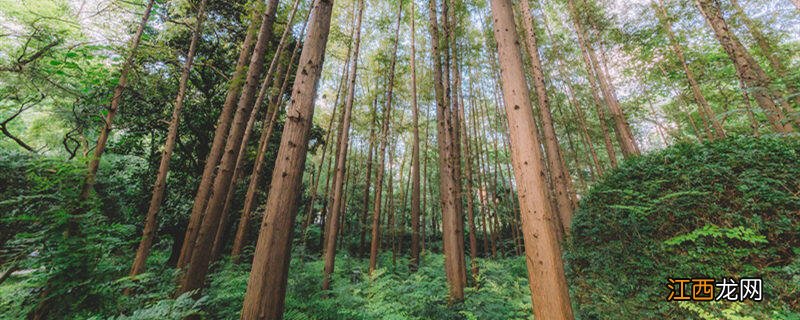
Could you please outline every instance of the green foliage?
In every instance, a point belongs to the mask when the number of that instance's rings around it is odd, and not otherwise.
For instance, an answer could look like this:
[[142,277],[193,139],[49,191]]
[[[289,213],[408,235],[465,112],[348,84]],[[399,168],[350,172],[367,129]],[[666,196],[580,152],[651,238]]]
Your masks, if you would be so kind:
[[[291,261],[284,319],[529,319],[531,307],[526,271],[522,257],[499,260],[479,260],[481,272],[477,287],[467,288],[465,302],[451,305],[447,301],[448,292],[445,279],[442,255],[425,255],[420,268],[415,274],[408,271],[406,259],[398,257],[397,266],[392,268],[391,253],[381,255],[380,265],[387,267],[377,269],[371,277],[367,275],[368,260],[356,258],[343,254],[337,256],[331,291],[324,293],[320,291],[323,264],[321,260],[305,261],[296,257]],[[209,319],[231,319],[239,316],[250,267],[224,264],[213,275],[207,294],[206,312]]]
[[[781,317],[793,317],[800,304],[797,263],[800,243],[800,219],[797,214],[800,209],[800,185],[797,179],[800,174],[800,141],[795,138],[730,138],[702,145],[683,144],[627,161],[594,186],[582,201],[573,221],[573,232],[566,254],[567,269],[579,315],[583,318],[613,318],[617,315],[634,314],[642,318],[668,318],[707,317],[731,319]],[[763,277],[765,301],[736,304],[683,304],[664,302],[670,290],[665,285],[669,278],[699,277]]]

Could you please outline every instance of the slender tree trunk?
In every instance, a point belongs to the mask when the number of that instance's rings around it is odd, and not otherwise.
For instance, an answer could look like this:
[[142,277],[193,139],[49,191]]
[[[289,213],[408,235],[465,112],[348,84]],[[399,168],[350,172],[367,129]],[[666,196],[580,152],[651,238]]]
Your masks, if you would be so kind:
[[[551,39],[553,48],[556,52],[559,52],[555,60],[558,68],[559,74],[565,83],[565,90],[567,94],[569,103],[573,108],[577,117],[583,141],[591,155],[594,166],[599,175],[603,175],[603,168],[600,162],[589,133],[585,115],[575,95],[574,85],[569,77],[563,62],[563,57],[560,53],[561,51],[557,42],[553,36],[545,17],[543,15],[543,24],[549,38]],[[603,129],[607,138],[607,130]],[[605,124],[601,122],[602,127],[605,128]],[[613,146],[610,147],[613,154]],[[610,143],[610,138],[606,140]]]
[[[242,167],[246,154],[247,146],[249,142],[257,116],[267,96],[267,90],[271,87],[279,87],[281,78],[280,74],[275,78],[276,72],[287,43],[288,36],[291,30],[291,26],[300,3],[300,0],[294,0],[292,8],[287,19],[287,25],[283,32],[266,74],[262,81],[258,94],[249,116],[242,139],[239,145],[239,149],[235,164],[231,181],[228,187],[222,213],[222,218],[217,229],[211,253],[211,260],[214,261],[218,259],[224,240],[225,229],[229,226],[230,213],[233,200],[238,183],[243,178],[244,172]],[[266,113],[266,119],[272,120],[271,114],[277,109],[269,104]]]
[[629,157],[633,155],[638,155],[639,151],[621,108],[618,100],[606,73],[600,65],[597,60],[594,48],[586,43],[587,32],[582,23],[581,18],[575,6],[574,0],[568,0],[568,6],[572,16],[579,42],[588,56],[587,64],[590,68],[594,68],[599,84],[607,105],[612,115],[614,122],[616,135],[624,156]]
[[[481,225],[483,237],[483,246],[484,254],[489,251],[488,234],[486,226],[487,205],[486,192],[486,187],[484,186],[482,177],[484,174],[482,163],[482,140],[479,135],[477,130],[478,126],[478,113],[476,109],[475,111],[470,112],[473,129],[474,145],[477,149],[474,151],[477,165],[478,174],[476,175],[477,181],[478,200],[481,205]],[[470,92],[475,92],[472,82],[470,82]],[[471,99],[471,105],[477,106],[473,99]],[[475,251],[478,251],[476,247]]]
[[518,41],[510,0],[492,0],[491,5],[494,22],[494,32],[498,47],[504,97],[511,142],[512,161],[519,188],[518,195],[521,207],[527,265],[529,272],[529,281],[534,309],[534,317],[538,319],[572,319],[573,317],[566,279],[564,273],[559,241],[552,219],[556,220],[546,194],[547,183],[544,178],[544,161],[539,147],[539,138],[535,129],[529,93],[523,71],[523,64],[518,45]]
[[369,212],[370,187],[373,185],[371,181],[373,168],[373,157],[376,146],[374,146],[376,138],[375,135],[375,129],[377,121],[377,94],[373,100],[372,115],[372,119],[370,125],[369,141],[366,172],[366,178],[363,205],[363,210],[361,218],[360,251],[360,256],[364,256],[367,252],[366,243],[367,219]]
[[520,0],[520,6],[525,32],[525,41],[531,61],[533,83],[536,93],[538,106],[543,128],[547,161],[549,165],[551,180],[556,201],[558,214],[566,234],[569,235],[572,216],[572,209],[576,200],[572,198],[572,192],[569,188],[568,180],[572,180],[568,168],[562,165],[562,152],[558,141],[550,108],[550,103],[546,87],[544,74],[538,49],[536,31],[528,0]]
[[[789,95],[795,95],[791,100],[800,106],[800,90],[794,82],[790,81],[787,77],[787,70],[780,58],[781,55],[772,44],[772,43],[763,32],[757,22],[749,18],[737,0],[730,0],[738,16],[745,25],[772,69],[780,78],[785,79],[787,91]],[[787,99],[781,99],[779,92],[775,92],[777,100],[780,100],[780,105],[787,116],[794,122],[795,126],[800,126],[800,116],[794,115],[794,111],[789,104]]]
[[[348,57],[342,69],[339,84],[333,106],[333,110],[328,125],[328,127],[322,154],[314,177],[313,187],[312,187],[310,199],[306,208],[306,219],[302,227],[304,233],[313,221],[313,217],[314,203],[317,197],[319,187],[319,183],[328,150],[334,146],[331,142],[334,130],[334,122],[337,114],[341,92],[345,89],[346,77],[349,64],[349,52]],[[330,163],[329,161],[326,173],[330,173]],[[328,184],[326,180],[326,188]]]
[[409,270],[416,271],[419,263],[419,254],[420,248],[419,241],[420,199],[420,186],[419,133],[419,108],[417,98],[416,57],[415,30],[415,4],[412,0],[411,5],[411,15],[409,20],[411,21],[411,63],[412,103],[412,132],[413,136],[412,149],[411,177],[412,181],[411,208],[411,223],[412,231],[409,266]]
[[122,100],[122,96],[127,84],[128,75],[133,67],[135,55],[137,51],[145,28],[150,16],[155,0],[149,0],[147,3],[136,32],[132,38],[129,47],[130,51],[127,58],[123,64],[120,73],[117,85],[114,90],[110,105],[105,116],[104,123],[97,141],[93,155],[90,159],[87,172],[77,202],[77,206],[73,212],[73,217],[69,220],[67,234],[70,235],[80,235],[80,226],[77,220],[79,215],[83,214],[88,209],[84,207],[84,203],[89,197],[91,192],[94,187],[95,181],[101,158],[105,150],[110,133],[112,129],[113,121],[119,109]]
[[272,39],[273,32],[272,28],[276,14],[278,4],[278,0],[270,0],[263,15],[259,33],[250,62],[242,91],[225,146],[225,151],[221,159],[217,174],[214,179],[213,188],[196,240],[193,251],[203,253],[198,255],[191,255],[181,287],[180,292],[186,292],[202,288],[208,269],[211,256],[206,253],[212,250],[213,244],[220,222],[227,192],[232,180],[239,151],[247,121],[252,109],[259,78],[263,68],[265,52]]
[[716,138],[724,138],[726,134],[722,126],[717,119],[713,111],[710,107],[698,84],[693,72],[686,61],[683,50],[672,29],[672,25],[670,21],[670,17],[662,0],[658,0],[657,6],[659,12],[658,16],[664,30],[667,34],[673,51],[680,62],[690,86],[690,88],[697,104],[699,105],[701,110],[710,121],[715,131]]
[[[270,100],[268,110],[272,110],[271,114],[268,112],[269,118],[266,128],[262,128],[262,132],[259,141],[259,147],[246,194],[245,200],[231,253],[232,258],[234,262],[238,262],[242,250],[244,246],[245,235],[251,216],[256,204],[256,196],[259,186],[270,138],[271,138],[279,112],[279,108],[283,105],[280,97],[286,92],[290,78],[291,65],[295,63],[301,45],[301,41],[297,41],[288,65],[285,67],[283,79],[279,92],[273,95]],[[309,8],[303,23],[300,34],[301,36],[305,34],[308,19],[312,10]]]
[[185,267],[191,258],[192,251],[198,231],[203,219],[216,168],[223,153],[235,106],[246,74],[247,64],[256,36],[255,34],[259,27],[263,10],[263,6],[258,6],[253,12],[253,16],[243,41],[235,70],[230,79],[225,101],[218,119],[211,148],[206,160],[200,182],[198,186],[180,254],[177,265],[181,269]]
[[475,225],[474,191],[473,185],[472,162],[472,156],[469,136],[466,125],[466,120],[464,108],[464,102],[459,110],[459,121],[461,128],[461,135],[460,139],[463,141],[466,156],[464,164],[465,164],[466,182],[465,194],[467,206],[467,223],[469,228],[470,260],[471,272],[474,280],[477,280],[479,270],[477,260],[478,245],[477,242],[477,229]]
[[[379,223],[380,219],[381,200],[382,186],[385,170],[384,166],[386,154],[386,146],[388,142],[388,136],[390,128],[391,118],[391,112],[393,97],[393,88],[395,80],[395,72],[399,42],[399,34],[402,11],[402,0],[398,6],[397,23],[392,60],[390,64],[388,87],[385,101],[383,121],[381,133],[382,137],[380,145],[380,165],[377,173],[375,197],[373,212],[372,233],[370,256],[369,275],[376,269],[378,250],[381,242],[380,235],[380,227]],[[389,197],[392,197],[390,192]]]
[[198,6],[196,20],[185,62],[183,66],[177,94],[169,127],[167,138],[162,153],[158,173],[154,184],[153,191],[147,213],[143,232],[130,273],[130,277],[134,277],[144,271],[151,246],[157,230],[157,215],[163,201],[166,184],[167,175],[172,154],[176,143],[181,112],[183,107],[190,74],[198,43],[199,38],[202,32],[202,25],[205,18],[205,12],[206,0],[201,0]]
[[718,0],[694,0],[697,6],[714,33],[717,39],[733,63],[739,77],[752,92],[754,98],[758,104],[765,112],[769,120],[778,132],[790,132],[794,131],[786,116],[773,99],[777,96],[770,88],[771,82],[766,74],[730,29],[722,14]]
[[264,216],[241,313],[241,319],[282,319],[291,247],[291,238],[300,190],[303,170],[305,164],[309,133],[312,123],[317,85],[321,73],[324,54],[328,39],[333,1],[327,0],[317,0],[315,4],[314,12],[300,59],[301,64],[296,74],[291,100],[292,104],[289,110],[277,157]]
[[338,139],[339,143],[337,150],[337,156],[335,174],[333,182],[333,189],[331,213],[324,249],[324,265],[322,290],[330,290],[330,278],[334,268],[336,248],[336,235],[338,230],[339,214],[344,207],[342,200],[343,186],[349,142],[350,119],[354,100],[356,79],[360,46],[361,25],[364,8],[364,0],[359,0],[358,5],[354,39],[355,42],[353,50],[348,78],[349,84],[348,91],[342,116],[342,123]]
[[[449,120],[449,104],[446,100],[447,93],[443,84],[450,84],[442,79],[443,71],[448,70],[443,67],[440,61],[438,26],[436,14],[435,1],[429,1],[430,28],[432,52],[434,60],[434,71],[435,93],[437,104],[437,129],[438,133],[437,142],[439,151],[440,191],[440,200],[442,212],[442,218],[443,250],[445,254],[445,271],[450,293],[449,297],[451,301],[459,301],[464,299],[465,269],[463,251],[463,234],[459,233],[459,224],[464,225],[459,218],[456,203],[460,201],[457,197],[455,174],[453,159],[453,131],[452,124]],[[447,17],[446,11],[442,13],[443,17]],[[459,249],[460,242],[462,245]]]

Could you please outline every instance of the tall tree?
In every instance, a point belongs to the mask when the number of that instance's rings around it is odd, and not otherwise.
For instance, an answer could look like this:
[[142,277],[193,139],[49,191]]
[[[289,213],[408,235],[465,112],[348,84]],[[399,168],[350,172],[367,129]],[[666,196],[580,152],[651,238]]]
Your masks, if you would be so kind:
[[333,272],[335,259],[337,233],[339,229],[339,215],[344,209],[343,197],[342,197],[349,142],[349,135],[351,116],[354,100],[361,36],[361,25],[365,3],[364,5],[364,0],[358,0],[354,38],[354,42],[348,79],[349,83],[347,95],[342,116],[338,141],[336,166],[333,187],[331,214],[328,224],[325,244],[324,249],[324,266],[322,290],[330,290],[330,277]]
[[607,73],[600,65],[594,48],[591,44],[587,43],[587,28],[583,23],[580,13],[575,4],[575,0],[568,0],[567,2],[576,31],[579,42],[586,53],[588,57],[589,68],[593,68],[594,73],[597,77],[598,82],[607,106],[611,113],[614,124],[616,135],[624,156],[628,157],[639,154],[639,150],[628,123],[622,110],[615,91]]
[[415,22],[416,18],[415,11],[415,4],[412,0],[410,4],[411,10],[410,18],[411,24],[411,51],[410,56],[412,108],[412,132],[413,136],[412,149],[411,177],[412,181],[411,208],[411,224],[412,232],[409,264],[412,271],[417,269],[419,262],[420,246],[419,242],[420,228],[420,164],[419,155],[420,151],[419,144],[419,109],[417,95],[416,54],[416,49]]
[[[383,114],[379,155],[379,165],[376,178],[375,187],[376,187],[373,214],[370,254],[369,271],[370,275],[376,269],[377,263],[377,257],[380,244],[380,220],[381,200],[382,186],[385,170],[384,166],[392,113],[393,93],[393,89],[395,82],[395,72],[398,52],[400,24],[402,15],[402,0],[399,0],[392,58],[390,63],[388,83]],[[389,197],[392,197],[390,192]]]
[[767,75],[733,32],[723,16],[718,0],[695,0],[696,4],[706,21],[713,30],[717,39],[733,63],[739,77],[749,89],[756,102],[765,112],[769,120],[778,132],[790,132],[794,131],[786,116],[776,103],[775,99],[780,96],[771,87],[772,83]]
[[201,288],[203,284],[207,273],[211,258],[210,254],[222,215],[228,188],[232,179],[238,155],[239,148],[253,104],[260,77],[264,64],[264,56],[273,36],[272,28],[278,7],[278,0],[270,0],[263,15],[256,43],[253,50],[239,101],[232,121],[232,125],[225,144],[225,150],[220,162],[217,174],[214,179],[213,188],[210,198],[207,203],[206,210],[192,251],[203,253],[196,255],[192,254],[181,284],[180,292],[187,292]]
[[264,216],[259,235],[241,314],[241,319],[282,319],[291,247],[291,241],[308,145],[309,133],[312,123],[317,85],[322,70],[324,55],[328,40],[333,2],[332,0],[317,0],[309,27],[292,91],[291,103],[277,156]]
[[670,44],[675,55],[678,59],[683,69],[693,95],[696,103],[699,105],[702,113],[709,121],[713,126],[716,138],[724,138],[726,134],[722,126],[718,120],[702,92],[693,72],[689,66],[684,55],[683,50],[672,29],[672,24],[670,18],[663,0],[659,0],[655,5],[658,11],[658,17],[661,24],[668,37]]
[[520,0],[519,7],[522,12],[522,18],[525,31],[525,42],[531,62],[531,69],[533,84],[536,94],[538,107],[543,129],[547,163],[550,173],[552,188],[556,201],[558,214],[566,234],[569,234],[572,216],[572,209],[576,200],[572,197],[571,182],[571,176],[567,167],[563,165],[561,148],[559,144],[550,107],[550,103],[539,51],[535,25],[528,0]]
[[[447,55],[447,48],[439,52],[439,31],[437,13],[434,0],[429,0],[429,30],[431,38],[432,54],[434,61],[434,85],[437,108],[437,143],[439,152],[440,192],[440,201],[442,213],[442,227],[443,249],[445,256],[445,271],[449,289],[449,297],[451,301],[463,301],[466,276],[463,251],[463,233],[458,232],[463,229],[463,222],[459,219],[460,213],[455,205],[460,201],[456,190],[458,186],[454,178],[455,174],[453,132],[448,95],[449,81],[441,76],[449,69],[442,65],[441,57]],[[443,11],[442,16],[447,18],[447,13]],[[447,25],[446,20],[442,24]]]
[[[281,75],[276,73],[288,41],[292,23],[300,3],[300,0],[295,0],[289,13],[285,27],[266,73],[261,82],[259,91],[249,115],[239,146],[230,183],[229,183],[222,211],[222,216],[216,230],[211,255],[212,262],[217,259],[220,253],[224,240],[225,231],[229,225],[230,213],[232,209],[236,187],[244,175],[243,164],[247,154],[246,152],[255,123],[262,106],[267,98],[267,92],[269,88],[281,86]],[[276,112],[277,107],[270,104],[265,113],[266,127],[270,127],[269,121],[273,119],[272,114]],[[269,130],[265,133],[271,134],[271,130]]]
[[189,47],[182,69],[178,87],[178,92],[175,99],[172,116],[169,125],[167,138],[163,148],[158,171],[146,217],[143,232],[130,273],[131,278],[144,271],[146,263],[157,228],[157,221],[156,217],[163,201],[170,161],[176,143],[180,118],[188,86],[188,82],[202,29],[203,22],[205,18],[205,7],[208,0],[201,0],[198,7]]
[[491,5],[494,22],[494,33],[498,48],[501,70],[503,93],[511,142],[511,155],[518,188],[518,198],[520,202],[528,273],[535,319],[573,319],[568,288],[564,273],[559,240],[552,219],[556,219],[547,199],[544,162],[539,146],[539,139],[533,117],[529,93],[523,71],[523,66],[511,3],[509,0],[492,0]]
[[[269,144],[269,139],[272,135],[277,119],[279,113],[278,108],[283,105],[281,98],[283,92],[286,92],[290,78],[290,67],[286,65],[282,83],[279,91],[272,96],[269,102],[268,111],[269,119],[262,130],[259,140],[257,155],[253,167],[245,197],[244,203],[231,252],[232,259],[235,263],[239,261],[239,257],[244,246],[245,233],[251,216],[256,204],[256,198]],[[288,64],[295,64],[297,59],[302,42],[297,41]],[[310,7],[303,21],[303,25],[300,32],[301,36],[305,34],[308,19],[312,11]]]
[[234,71],[229,81],[225,100],[219,116],[214,134],[214,138],[208,154],[194,200],[177,265],[179,269],[184,268],[189,262],[197,234],[201,225],[216,169],[225,147],[226,138],[230,127],[235,105],[238,100],[244,77],[247,71],[247,65],[252,49],[264,10],[263,6],[257,5],[253,11],[251,20],[245,35]]
[[133,67],[135,55],[139,46],[143,33],[149,19],[155,0],[149,0],[147,3],[136,32],[130,40],[129,51],[128,55],[121,68],[119,78],[117,84],[114,89],[110,105],[105,115],[103,127],[98,138],[93,155],[90,159],[87,172],[78,198],[77,205],[73,213],[73,219],[70,219],[67,232],[70,235],[78,235],[80,232],[80,226],[76,220],[79,215],[83,214],[86,209],[83,204],[89,197],[94,185],[101,158],[105,150],[115,117],[122,101],[122,96],[127,84],[128,75]]

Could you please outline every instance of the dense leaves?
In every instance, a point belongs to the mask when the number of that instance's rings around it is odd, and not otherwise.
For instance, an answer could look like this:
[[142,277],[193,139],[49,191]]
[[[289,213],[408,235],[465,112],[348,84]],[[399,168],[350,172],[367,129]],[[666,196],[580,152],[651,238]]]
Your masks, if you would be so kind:
[[[799,303],[800,249],[800,184],[797,179],[800,174],[800,140],[793,138],[748,138],[738,137],[701,145],[684,143],[627,162],[594,186],[583,200],[573,223],[573,234],[566,254],[572,287],[582,318],[606,318],[615,314],[637,314],[644,318],[687,317],[700,310],[718,316],[727,309],[738,308],[736,314],[759,318],[797,317]],[[684,309],[678,302],[664,303],[670,290],[666,286],[667,278],[762,277],[764,282],[764,302],[746,302],[740,307],[728,304],[698,304]]]

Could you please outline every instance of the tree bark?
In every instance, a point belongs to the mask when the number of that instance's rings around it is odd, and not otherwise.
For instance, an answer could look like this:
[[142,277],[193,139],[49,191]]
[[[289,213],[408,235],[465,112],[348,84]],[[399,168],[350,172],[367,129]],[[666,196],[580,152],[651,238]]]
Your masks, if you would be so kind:
[[[435,1],[431,0],[429,6],[431,43],[434,62],[434,71],[435,93],[437,105],[437,142],[439,151],[440,201],[442,212],[442,226],[443,248],[445,255],[445,271],[449,289],[449,297],[451,302],[463,300],[466,275],[463,252],[463,234],[459,233],[459,224],[463,224],[459,217],[456,202],[461,200],[457,198],[454,161],[453,163],[453,128],[450,120],[449,105],[445,98],[447,94],[444,84],[449,82],[443,81],[442,75],[446,69],[441,66],[439,47],[438,25],[436,14]],[[443,13],[444,18],[448,15]]]
[[399,42],[399,34],[402,11],[402,1],[399,1],[397,17],[397,23],[392,60],[390,64],[388,88],[385,101],[382,129],[382,138],[380,146],[380,165],[377,173],[375,197],[373,212],[372,234],[370,254],[369,275],[376,269],[378,251],[380,244],[380,220],[381,200],[382,186],[385,170],[384,166],[386,154],[386,149],[390,123],[392,114],[391,112],[393,97],[393,88],[395,80],[395,72]]
[[535,26],[528,0],[520,0],[520,8],[526,37],[525,41],[531,61],[531,68],[534,88],[536,92],[537,102],[542,123],[545,143],[546,157],[550,171],[551,181],[557,206],[557,211],[565,232],[568,236],[570,230],[572,215],[572,209],[576,200],[572,196],[570,188],[571,176],[567,167],[562,165],[562,152],[558,141],[550,108],[550,103],[545,82],[545,78],[539,53]]
[[239,151],[247,121],[253,107],[253,101],[259,82],[259,77],[263,69],[265,52],[272,39],[273,33],[272,27],[275,19],[279,0],[270,0],[263,15],[258,37],[253,51],[242,91],[227,139],[217,174],[214,179],[211,197],[207,202],[206,211],[194,244],[193,251],[203,253],[196,255],[192,254],[179,291],[183,293],[202,288],[211,258],[210,252],[220,223],[228,187],[230,187]]
[[739,77],[752,92],[753,97],[766,114],[776,131],[781,132],[790,132],[794,131],[786,116],[773,99],[777,96],[770,88],[771,81],[763,70],[730,29],[722,14],[718,0],[695,0],[696,5],[713,31],[717,39],[733,63]]
[[[778,76],[786,81],[786,87],[790,94],[797,94],[792,99],[799,106],[800,104],[800,90],[794,82],[788,81],[787,74],[787,70],[780,58],[780,54],[762,31],[758,23],[749,18],[737,0],[731,0],[731,3],[735,10],[737,15],[745,25],[772,69]],[[780,96],[776,96],[780,102],[780,104],[787,116],[794,122],[795,126],[800,126],[800,116],[793,115],[793,110],[786,99],[780,99]]]
[[363,211],[361,217],[360,243],[359,250],[362,257],[366,254],[367,250],[366,245],[366,241],[367,221],[369,213],[369,207],[370,189],[372,185],[373,158],[375,149],[375,129],[377,121],[377,94],[373,101],[371,113],[372,113],[372,119],[370,124],[368,153],[366,167],[366,177],[363,204]]
[[300,60],[301,64],[297,71],[291,97],[292,104],[288,113],[272,179],[263,222],[260,231],[241,314],[241,319],[282,319],[291,247],[291,239],[300,190],[308,143],[309,133],[312,123],[317,85],[321,73],[326,45],[328,39],[333,1],[329,0],[317,0]]
[[354,39],[355,43],[353,48],[348,80],[349,78],[348,94],[346,98],[342,116],[342,121],[338,139],[339,143],[337,150],[337,156],[335,174],[333,182],[332,206],[330,211],[332,216],[328,220],[329,225],[324,248],[324,264],[322,290],[330,290],[330,277],[334,270],[337,233],[339,229],[339,215],[344,207],[342,194],[349,143],[349,134],[352,109],[354,101],[356,79],[361,37],[361,25],[365,3],[364,5],[364,0],[359,0],[358,5]]
[[657,7],[659,12],[658,16],[664,30],[667,34],[673,51],[680,62],[690,86],[691,90],[696,102],[699,106],[705,117],[709,119],[714,129],[716,138],[724,138],[726,135],[724,129],[717,119],[712,109],[711,109],[696,80],[693,72],[690,68],[684,56],[683,50],[672,29],[669,15],[664,4],[663,0],[658,0]]
[[164,145],[158,171],[146,217],[143,232],[129,276],[134,277],[144,271],[151,246],[157,230],[157,214],[164,199],[164,195],[171,157],[176,143],[181,112],[183,107],[190,74],[205,16],[206,0],[201,0],[198,6],[197,14],[187,55],[182,70],[178,90],[168,131],[167,139]]
[[593,68],[598,81],[606,103],[611,113],[615,128],[616,136],[625,158],[640,154],[624,114],[623,113],[618,100],[606,73],[600,65],[596,56],[594,48],[587,44],[587,32],[582,22],[578,11],[575,6],[574,0],[568,0],[568,5],[576,30],[577,35],[579,42],[588,56],[587,64],[589,68]]
[[[211,253],[211,261],[215,261],[219,256],[224,240],[225,231],[229,224],[230,214],[231,208],[237,185],[243,178],[244,173],[242,166],[247,153],[247,146],[249,142],[257,116],[267,96],[267,90],[272,87],[276,87],[280,86],[281,74],[277,72],[277,77],[275,77],[279,64],[287,43],[288,36],[291,30],[291,26],[300,3],[300,0],[295,0],[291,10],[287,19],[286,25],[279,41],[278,47],[273,55],[270,65],[265,76],[262,81],[257,97],[250,112],[247,123],[244,130],[244,134],[239,145],[239,149],[234,168],[231,181],[228,187],[222,212],[222,218],[215,234],[214,242]],[[273,119],[272,114],[276,113],[276,106],[269,104],[267,107],[265,121],[267,127],[272,126],[268,123]],[[270,130],[267,134],[271,134]]]
[[419,154],[420,150],[419,145],[419,108],[417,98],[416,55],[415,18],[415,4],[412,0],[411,5],[411,15],[409,20],[411,21],[411,55],[410,62],[411,74],[412,114],[412,132],[413,136],[412,149],[411,177],[412,181],[411,208],[411,224],[412,232],[410,252],[409,269],[414,272],[418,268],[419,262],[420,246],[419,241],[420,199],[420,165]]
[[149,0],[147,3],[136,32],[131,39],[129,54],[122,67],[117,85],[114,90],[110,105],[105,116],[104,124],[97,141],[93,155],[90,159],[87,172],[77,202],[77,206],[73,212],[73,218],[69,219],[67,235],[76,235],[80,234],[80,227],[76,219],[88,209],[84,207],[84,202],[89,198],[91,191],[94,187],[95,181],[101,158],[105,150],[114,119],[119,109],[122,99],[122,95],[127,85],[128,74],[133,67],[135,55],[139,46],[143,32],[152,11],[155,0]]
[[246,74],[246,67],[256,35],[264,8],[259,5],[253,12],[253,16],[242,44],[236,67],[233,74],[230,78],[225,101],[218,119],[211,148],[206,160],[200,183],[197,190],[177,265],[180,269],[184,268],[191,258],[192,251],[199,228],[204,216],[206,206],[217,166],[224,150],[225,144],[234,110],[243,83],[242,79]]
[[492,0],[491,5],[494,22],[494,32],[498,48],[504,98],[511,141],[511,155],[518,188],[518,196],[522,212],[522,219],[526,256],[535,319],[572,319],[573,315],[561,255],[561,249],[552,219],[556,219],[546,195],[547,184],[544,178],[544,161],[539,147],[539,138],[535,129],[529,93],[523,71],[523,64],[518,45],[518,41],[510,0]]

